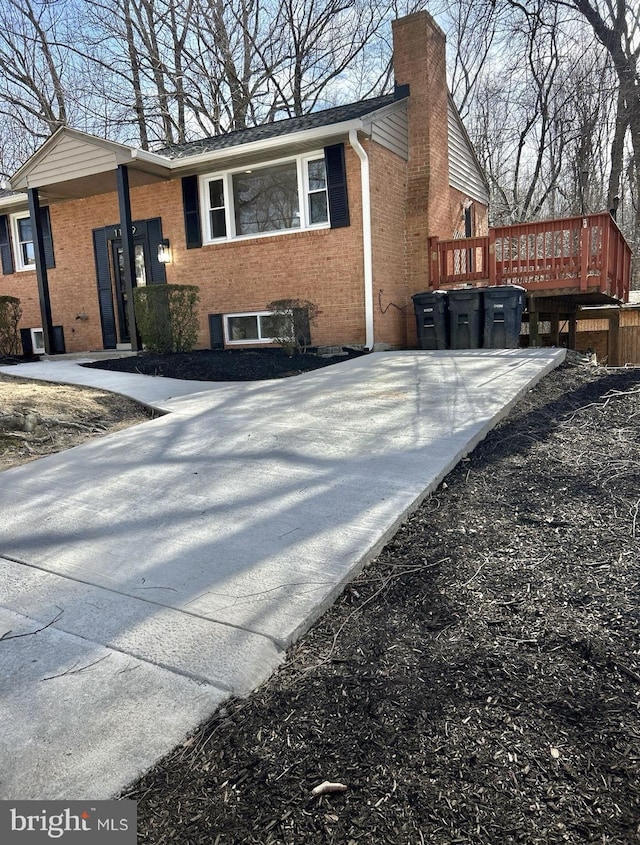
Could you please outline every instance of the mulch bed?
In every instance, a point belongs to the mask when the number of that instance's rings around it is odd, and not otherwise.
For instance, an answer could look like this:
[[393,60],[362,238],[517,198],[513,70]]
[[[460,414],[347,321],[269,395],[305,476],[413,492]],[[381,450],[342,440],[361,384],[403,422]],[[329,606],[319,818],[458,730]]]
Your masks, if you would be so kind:
[[[488,845],[560,843],[626,845],[640,840],[640,370],[610,371],[567,364],[544,379],[415,512],[378,557],[291,652],[282,668],[249,699],[233,700],[125,793],[139,802],[139,842],[201,845],[284,845],[410,843]],[[313,797],[311,789],[324,781],[342,782],[347,790]]]
[[[275,676],[246,700],[232,700],[125,793],[139,801],[139,842],[187,845],[419,843],[484,845],[598,842],[604,845],[640,843],[640,370],[610,371],[575,364],[562,367],[543,380],[414,513],[383,551],[291,652]],[[337,361],[308,355],[292,361],[280,350],[232,351],[172,356],[141,355],[94,364],[104,368],[196,379],[235,380],[282,377]],[[346,789],[314,797],[311,789],[326,780],[343,783]]]
[[145,352],[138,355],[98,361],[82,365],[86,367],[190,380],[233,381],[248,381],[289,377],[344,361],[364,353],[345,349],[342,355],[325,357],[312,354],[296,354],[289,356],[281,349],[263,348],[259,349],[217,350],[202,350],[189,353],[177,353],[163,355]]
[[23,355],[16,356],[0,354],[0,366],[14,366],[19,364],[37,362],[41,359],[39,355],[31,355],[27,356]]

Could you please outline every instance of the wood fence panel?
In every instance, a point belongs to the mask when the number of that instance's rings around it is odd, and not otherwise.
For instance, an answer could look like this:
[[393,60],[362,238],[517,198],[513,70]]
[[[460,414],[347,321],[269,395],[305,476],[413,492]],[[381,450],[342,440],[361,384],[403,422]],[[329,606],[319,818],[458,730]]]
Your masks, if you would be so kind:
[[619,338],[620,346],[620,361],[621,365],[628,364],[640,364],[640,328],[636,326],[630,326],[621,326]]

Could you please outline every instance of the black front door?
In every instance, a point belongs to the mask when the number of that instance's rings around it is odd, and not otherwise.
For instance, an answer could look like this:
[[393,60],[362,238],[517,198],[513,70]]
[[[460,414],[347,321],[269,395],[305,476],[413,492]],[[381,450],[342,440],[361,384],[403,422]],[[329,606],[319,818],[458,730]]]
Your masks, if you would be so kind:
[[[118,337],[120,343],[128,343],[131,341],[127,307],[127,294],[124,279],[124,254],[121,239],[115,239],[111,242],[113,277],[113,292],[118,322]],[[150,278],[149,265],[149,252],[145,237],[134,237],[135,278],[133,280],[133,287],[145,286]]]
[[[93,237],[96,267],[96,273],[103,343],[105,349],[116,348],[117,343],[130,343],[130,332],[128,323],[126,291],[124,290],[123,267],[122,234],[119,224],[93,230]],[[135,276],[133,280],[133,287],[148,284],[162,284],[166,282],[165,265],[160,263],[157,256],[159,244],[163,239],[161,218],[153,218],[134,222],[132,228],[134,247]]]

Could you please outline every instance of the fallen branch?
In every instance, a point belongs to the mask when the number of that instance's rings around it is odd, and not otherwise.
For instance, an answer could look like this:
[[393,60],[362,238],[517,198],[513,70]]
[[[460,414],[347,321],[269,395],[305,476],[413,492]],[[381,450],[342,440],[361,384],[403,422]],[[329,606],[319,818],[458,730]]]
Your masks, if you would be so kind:
[[0,638],[0,642],[2,641],[34,635],[42,631],[55,624],[61,617],[64,611],[59,608],[59,613],[47,624],[36,630],[14,635],[12,635],[10,630],[4,633]]
[[41,681],[45,681],[79,673],[84,671],[96,665],[112,655],[107,654],[95,661],[79,668],[75,670],[76,662],[71,669],[65,671],[52,676],[48,676],[41,679]]
[[571,423],[577,414],[591,408],[600,408],[604,409],[612,399],[617,399],[624,396],[630,396],[640,394],[640,388],[633,388],[629,390],[623,391],[611,390],[602,396],[602,401],[589,403],[576,409],[569,414],[566,414],[564,419],[562,420],[562,424]]
[[43,424],[52,424],[57,426],[74,428],[83,431],[93,431],[96,429],[100,429],[104,430],[105,428],[104,424],[96,421],[89,424],[80,423],[69,420],[66,420],[54,418],[43,419]]
[[335,650],[338,639],[345,627],[353,617],[388,588],[391,582],[404,576],[436,567],[449,558],[445,558],[432,563],[411,567],[383,578],[383,583],[377,590],[350,613],[342,623],[334,635],[331,646],[328,653],[320,662],[308,667],[304,671],[310,671],[316,669],[325,664],[330,660]]
[[5,438],[11,438],[29,442],[32,443],[45,443],[49,438],[47,437],[35,438],[28,432],[9,431],[5,430],[0,433],[0,437]]

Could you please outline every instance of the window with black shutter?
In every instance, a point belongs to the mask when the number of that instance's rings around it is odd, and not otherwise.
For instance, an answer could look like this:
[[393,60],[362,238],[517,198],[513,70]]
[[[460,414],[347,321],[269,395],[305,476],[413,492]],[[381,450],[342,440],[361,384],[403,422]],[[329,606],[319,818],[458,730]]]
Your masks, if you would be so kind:
[[49,207],[43,207],[40,214],[45,253],[46,266],[49,269],[55,268],[55,259],[53,245],[53,241],[50,218]]
[[5,276],[14,273],[14,266],[11,245],[10,230],[9,219],[7,215],[0,215],[0,259],[2,266],[2,271]]
[[340,143],[324,148],[331,229],[345,227],[350,225],[344,149],[344,144]]
[[183,177],[182,182],[183,205],[186,243],[186,249],[200,248],[202,245],[202,232],[200,216],[199,194],[198,189],[198,176],[191,176]]
[[222,314],[217,313],[215,314],[209,314],[208,317],[210,340],[210,345],[211,349],[219,349],[224,348],[224,341],[223,318]]

